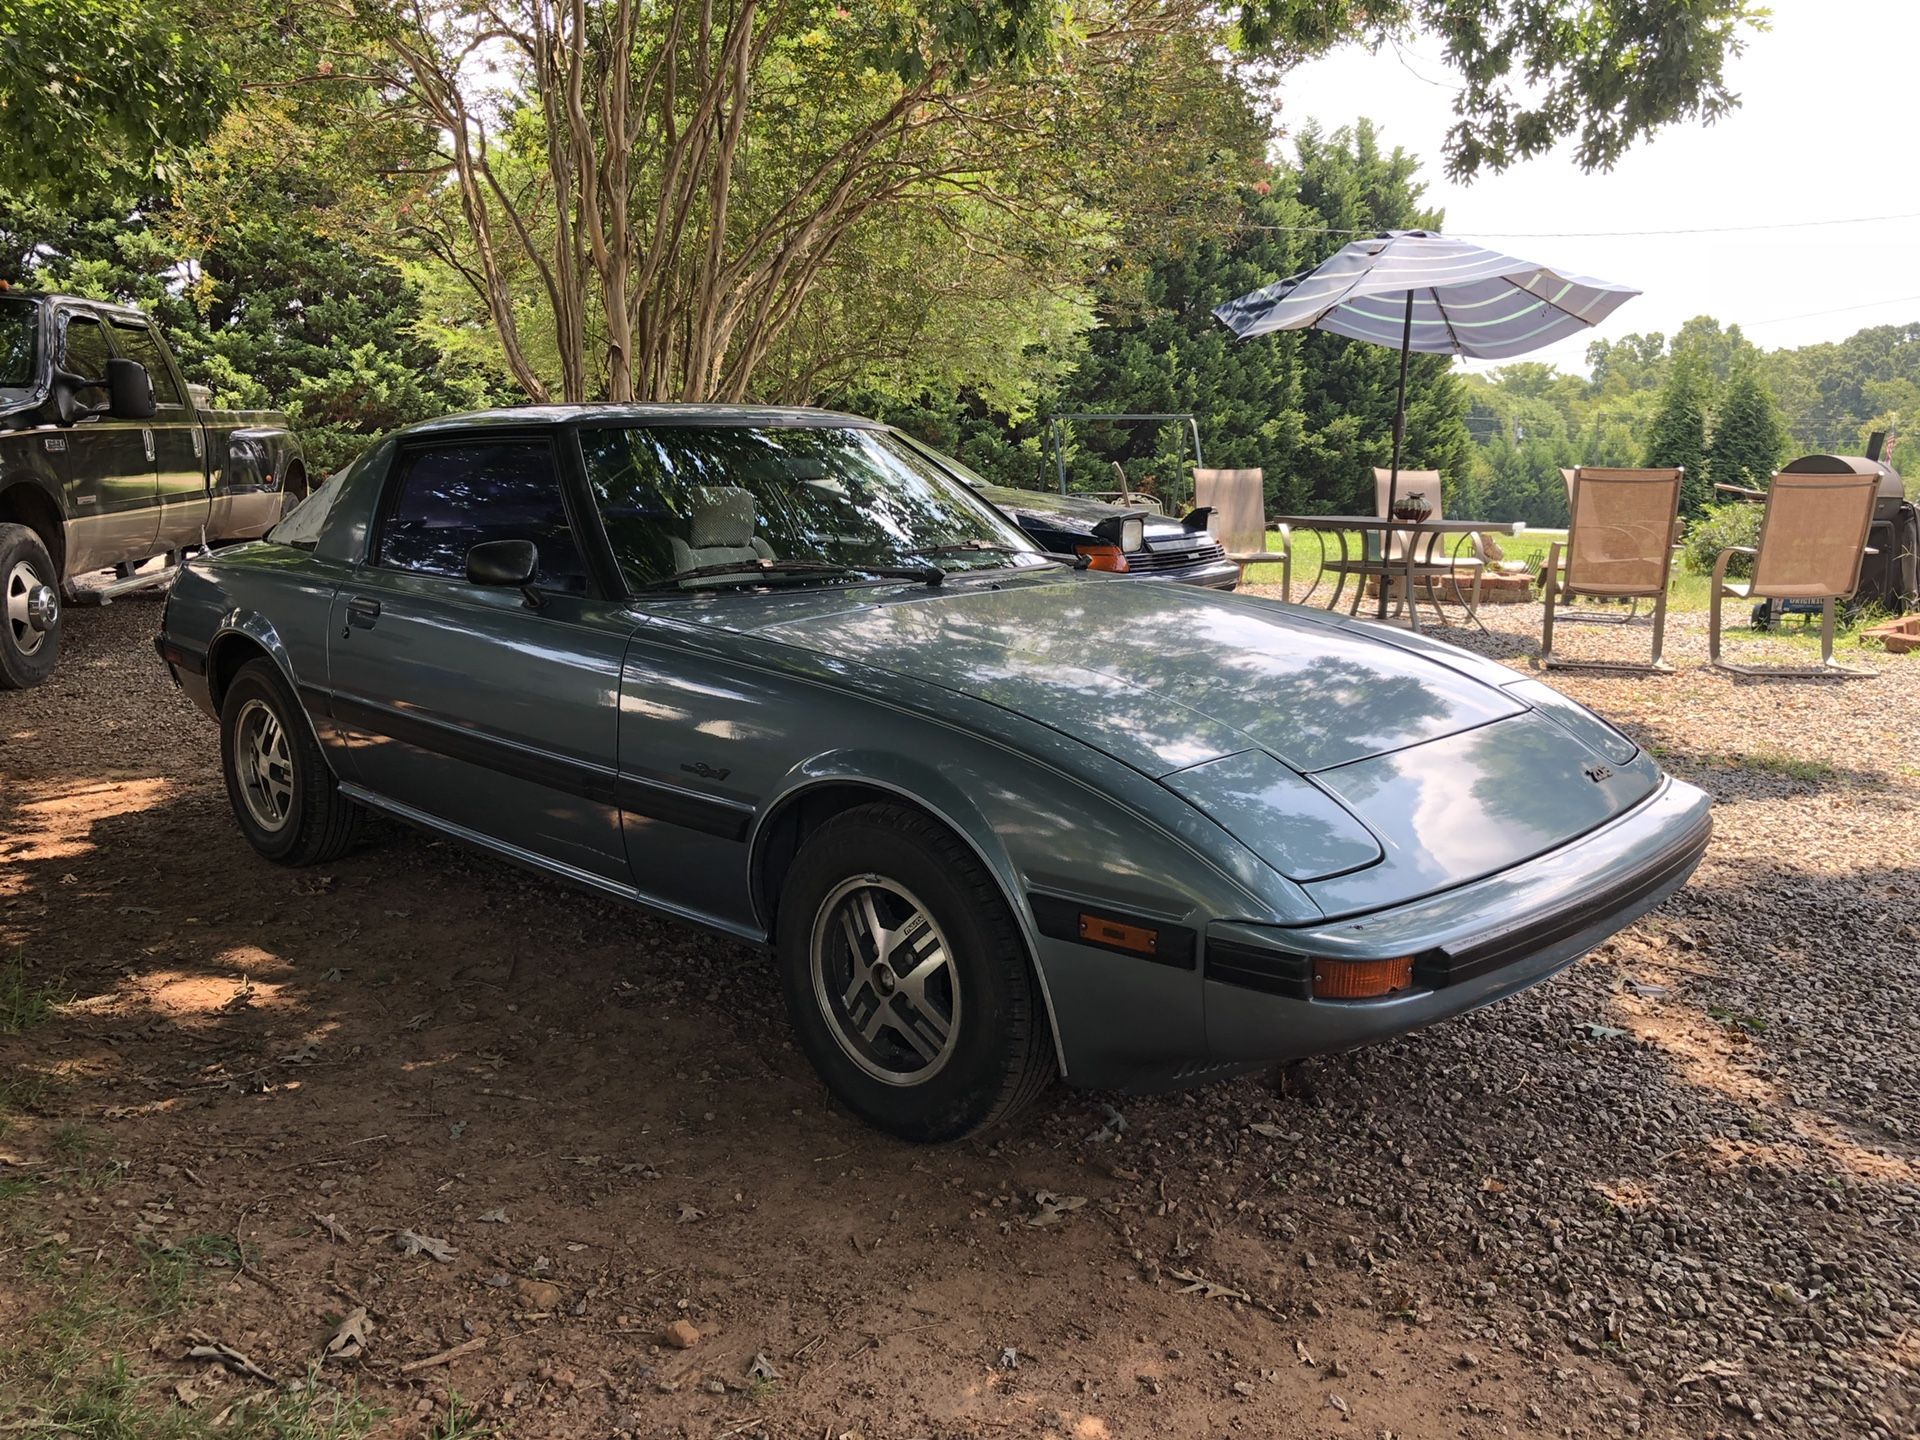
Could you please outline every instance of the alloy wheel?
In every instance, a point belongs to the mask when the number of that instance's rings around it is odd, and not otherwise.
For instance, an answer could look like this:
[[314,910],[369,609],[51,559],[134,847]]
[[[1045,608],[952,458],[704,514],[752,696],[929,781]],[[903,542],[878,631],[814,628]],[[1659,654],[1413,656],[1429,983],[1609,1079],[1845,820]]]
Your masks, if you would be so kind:
[[929,911],[907,888],[883,876],[867,873],[844,880],[826,895],[816,913],[810,943],[810,968],[815,999],[838,1045],[864,1072],[887,1084],[902,1086],[921,1085],[941,1070],[953,1056],[962,1015],[960,988],[948,939]]
[[243,801],[253,821],[269,832],[281,830],[290,818],[294,789],[294,770],[286,730],[279,716],[263,700],[249,699],[237,717],[234,733],[234,763]]

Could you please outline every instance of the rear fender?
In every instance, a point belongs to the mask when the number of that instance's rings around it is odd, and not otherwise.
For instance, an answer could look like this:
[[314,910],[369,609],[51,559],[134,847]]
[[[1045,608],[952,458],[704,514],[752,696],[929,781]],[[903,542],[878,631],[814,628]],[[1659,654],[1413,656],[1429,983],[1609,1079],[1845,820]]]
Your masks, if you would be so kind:
[[272,622],[257,612],[233,609],[221,616],[207,651],[208,700],[216,716],[223,699],[223,685],[234,669],[228,647],[237,645],[265,652],[297,699],[307,721],[336,775],[342,774],[343,743],[331,719],[325,688],[302,679],[300,666]]

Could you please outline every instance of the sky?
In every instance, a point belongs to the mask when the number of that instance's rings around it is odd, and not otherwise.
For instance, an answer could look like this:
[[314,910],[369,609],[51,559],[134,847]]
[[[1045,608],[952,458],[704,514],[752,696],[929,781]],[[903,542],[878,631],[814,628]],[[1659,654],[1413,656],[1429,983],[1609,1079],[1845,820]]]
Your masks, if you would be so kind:
[[[1727,72],[1741,106],[1713,124],[1670,128],[1630,150],[1610,172],[1582,173],[1564,148],[1461,187],[1445,177],[1440,157],[1455,90],[1437,42],[1428,37],[1371,55],[1353,47],[1297,68],[1281,87],[1281,125],[1298,129],[1311,118],[1329,130],[1367,116],[1377,124],[1385,147],[1399,146],[1421,159],[1426,203],[1445,209],[1445,231],[1553,268],[1631,285],[1644,291],[1597,328],[1526,357],[1585,372],[1584,351],[1592,339],[1654,330],[1669,334],[1699,313],[1739,325],[1754,343],[1769,349],[1840,339],[1870,325],[1920,321],[1920,186],[1911,95],[1902,80],[1920,46],[1920,6],[1904,0],[1773,0],[1771,30],[1754,35]],[[1915,217],[1879,223],[1709,234],[1620,236],[1604,232],[1748,227],[1900,214]]]

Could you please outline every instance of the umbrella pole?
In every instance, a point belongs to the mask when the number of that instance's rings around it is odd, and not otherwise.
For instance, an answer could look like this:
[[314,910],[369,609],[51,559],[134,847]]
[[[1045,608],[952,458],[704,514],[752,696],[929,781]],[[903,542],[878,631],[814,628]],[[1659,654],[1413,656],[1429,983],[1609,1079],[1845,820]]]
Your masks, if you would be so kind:
[[[1386,518],[1391,520],[1397,499],[1397,487],[1405,425],[1407,380],[1414,300],[1414,292],[1409,290],[1406,296],[1396,409],[1393,433],[1393,445]],[[1390,553],[1390,530],[1384,530],[1381,556],[1383,573],[1380,578],[1377,619],[1384,621],[1387,615],[1387,597],[1390,581],[1385,569]],[[1410,592],[1405,601],[1410,608],[1415,601]],[[1407,543],[1411,547],[1413,537],[1409,536]]]

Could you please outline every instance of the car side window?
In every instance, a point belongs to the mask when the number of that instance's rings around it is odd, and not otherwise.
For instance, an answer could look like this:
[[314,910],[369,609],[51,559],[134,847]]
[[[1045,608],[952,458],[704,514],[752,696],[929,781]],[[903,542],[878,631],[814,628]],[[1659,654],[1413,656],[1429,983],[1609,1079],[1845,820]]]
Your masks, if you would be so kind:
[[475,544],[502,540],[530,540],[539,550],[538,586],[576,595],[587,590],[585,563],[567,518],[552,447],[542,442],[475,442],[403,451],[397,461],[398,475],[378,540],[377,563],[382,567],[464,579],[468,552]]
[[146,368],[152,383],[156,406],[179,406],[182,402],[180,392],[172,372],[151,329],[147,325],[115,321],[113,327],[115,344],[122,355],[140,362]]
[[84,378],[88,383],[77,390],[76,398],[86,406],[104,406],[108,400],[106,380],[110,352],[105,327],[93,316],[74,314],[66,319],[62,343],[61,367]]

